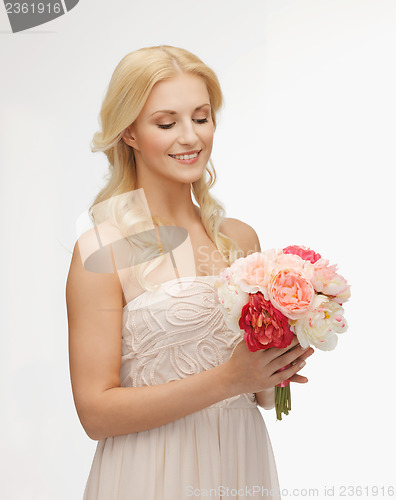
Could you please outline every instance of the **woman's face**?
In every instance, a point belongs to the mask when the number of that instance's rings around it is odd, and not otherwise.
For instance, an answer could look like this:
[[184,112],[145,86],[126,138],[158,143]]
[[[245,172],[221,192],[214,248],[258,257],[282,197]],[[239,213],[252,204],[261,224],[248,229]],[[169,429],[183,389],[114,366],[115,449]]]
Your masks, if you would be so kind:
[[175,77],[161,81],[155,84],[140,114],[124,135],[124,141],[134,148],[135,156],[138,172],[138,180],[140,176],[152,179],[153,175],[184,183],[192,183],[201,177],[210,157],[213,141],[214,127],[212,119],[209,95],[204,80],[197,76],[186,73],[182,73]]

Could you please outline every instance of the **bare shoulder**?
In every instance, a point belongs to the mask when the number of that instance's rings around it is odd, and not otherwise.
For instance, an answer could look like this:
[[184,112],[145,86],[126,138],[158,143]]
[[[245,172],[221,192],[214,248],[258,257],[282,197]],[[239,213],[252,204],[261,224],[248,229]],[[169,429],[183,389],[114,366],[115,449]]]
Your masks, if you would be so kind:
[[111,243],[115,238],[104,224],[100,229],[100,231],[92,229],[82,234],[76,242],[73,251],[66,287],[66,296],[67,302],[75,302],[75,299],[86,306],[94,306],[101,307],[98,303],[103,301],[107,303],[109,299],[118,302],[122,292],[121,287],[115,267],[114,262],[114,256]]
[[232,218],[224,218],[219,228],[221,232],[236,242],[243,252],[244,256],[250,255],[255,252],[260,252],[261,250],[259,239],[255,230],[248,224],[238,219]]

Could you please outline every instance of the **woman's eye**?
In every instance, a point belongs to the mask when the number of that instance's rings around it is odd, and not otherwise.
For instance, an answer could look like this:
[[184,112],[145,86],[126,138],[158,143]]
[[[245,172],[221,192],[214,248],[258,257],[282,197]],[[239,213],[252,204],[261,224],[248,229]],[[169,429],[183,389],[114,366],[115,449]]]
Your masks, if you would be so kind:
[[[174,123],[166,124],[157,124],[158,127],[162,129],[168,129],[172,128],[175,124],[177,122],[172,122]],[[193,121],[199,124],[203,124],[208,122],[208,118],[203,118],[201,119],[193,119]]]
[[174,121],[173,123],[169,124],[158,124],[158,127],[162,129],[168,129],[172,127],[175,123]]

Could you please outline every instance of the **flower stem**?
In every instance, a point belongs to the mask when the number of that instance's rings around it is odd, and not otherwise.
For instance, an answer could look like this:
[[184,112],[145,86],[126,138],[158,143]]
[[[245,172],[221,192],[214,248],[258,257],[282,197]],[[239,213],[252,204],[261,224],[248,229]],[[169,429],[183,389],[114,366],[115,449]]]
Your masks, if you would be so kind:
[[277,420],[282,420],[282,413],[288,415],[291,408],[291,395],[290,384],[284,387],[275,386],[275,404],[276,414]]

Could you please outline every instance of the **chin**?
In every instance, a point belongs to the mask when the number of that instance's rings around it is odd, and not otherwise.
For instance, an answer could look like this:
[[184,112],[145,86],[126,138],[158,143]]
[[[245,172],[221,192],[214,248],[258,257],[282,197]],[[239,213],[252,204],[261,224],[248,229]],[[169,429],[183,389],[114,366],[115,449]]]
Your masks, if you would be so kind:
[[201,169],[200,171],[193,175],[194,174],[189,175],[189,180],[188,182],[192,183],[197,181],[204,175],[205,169]]

